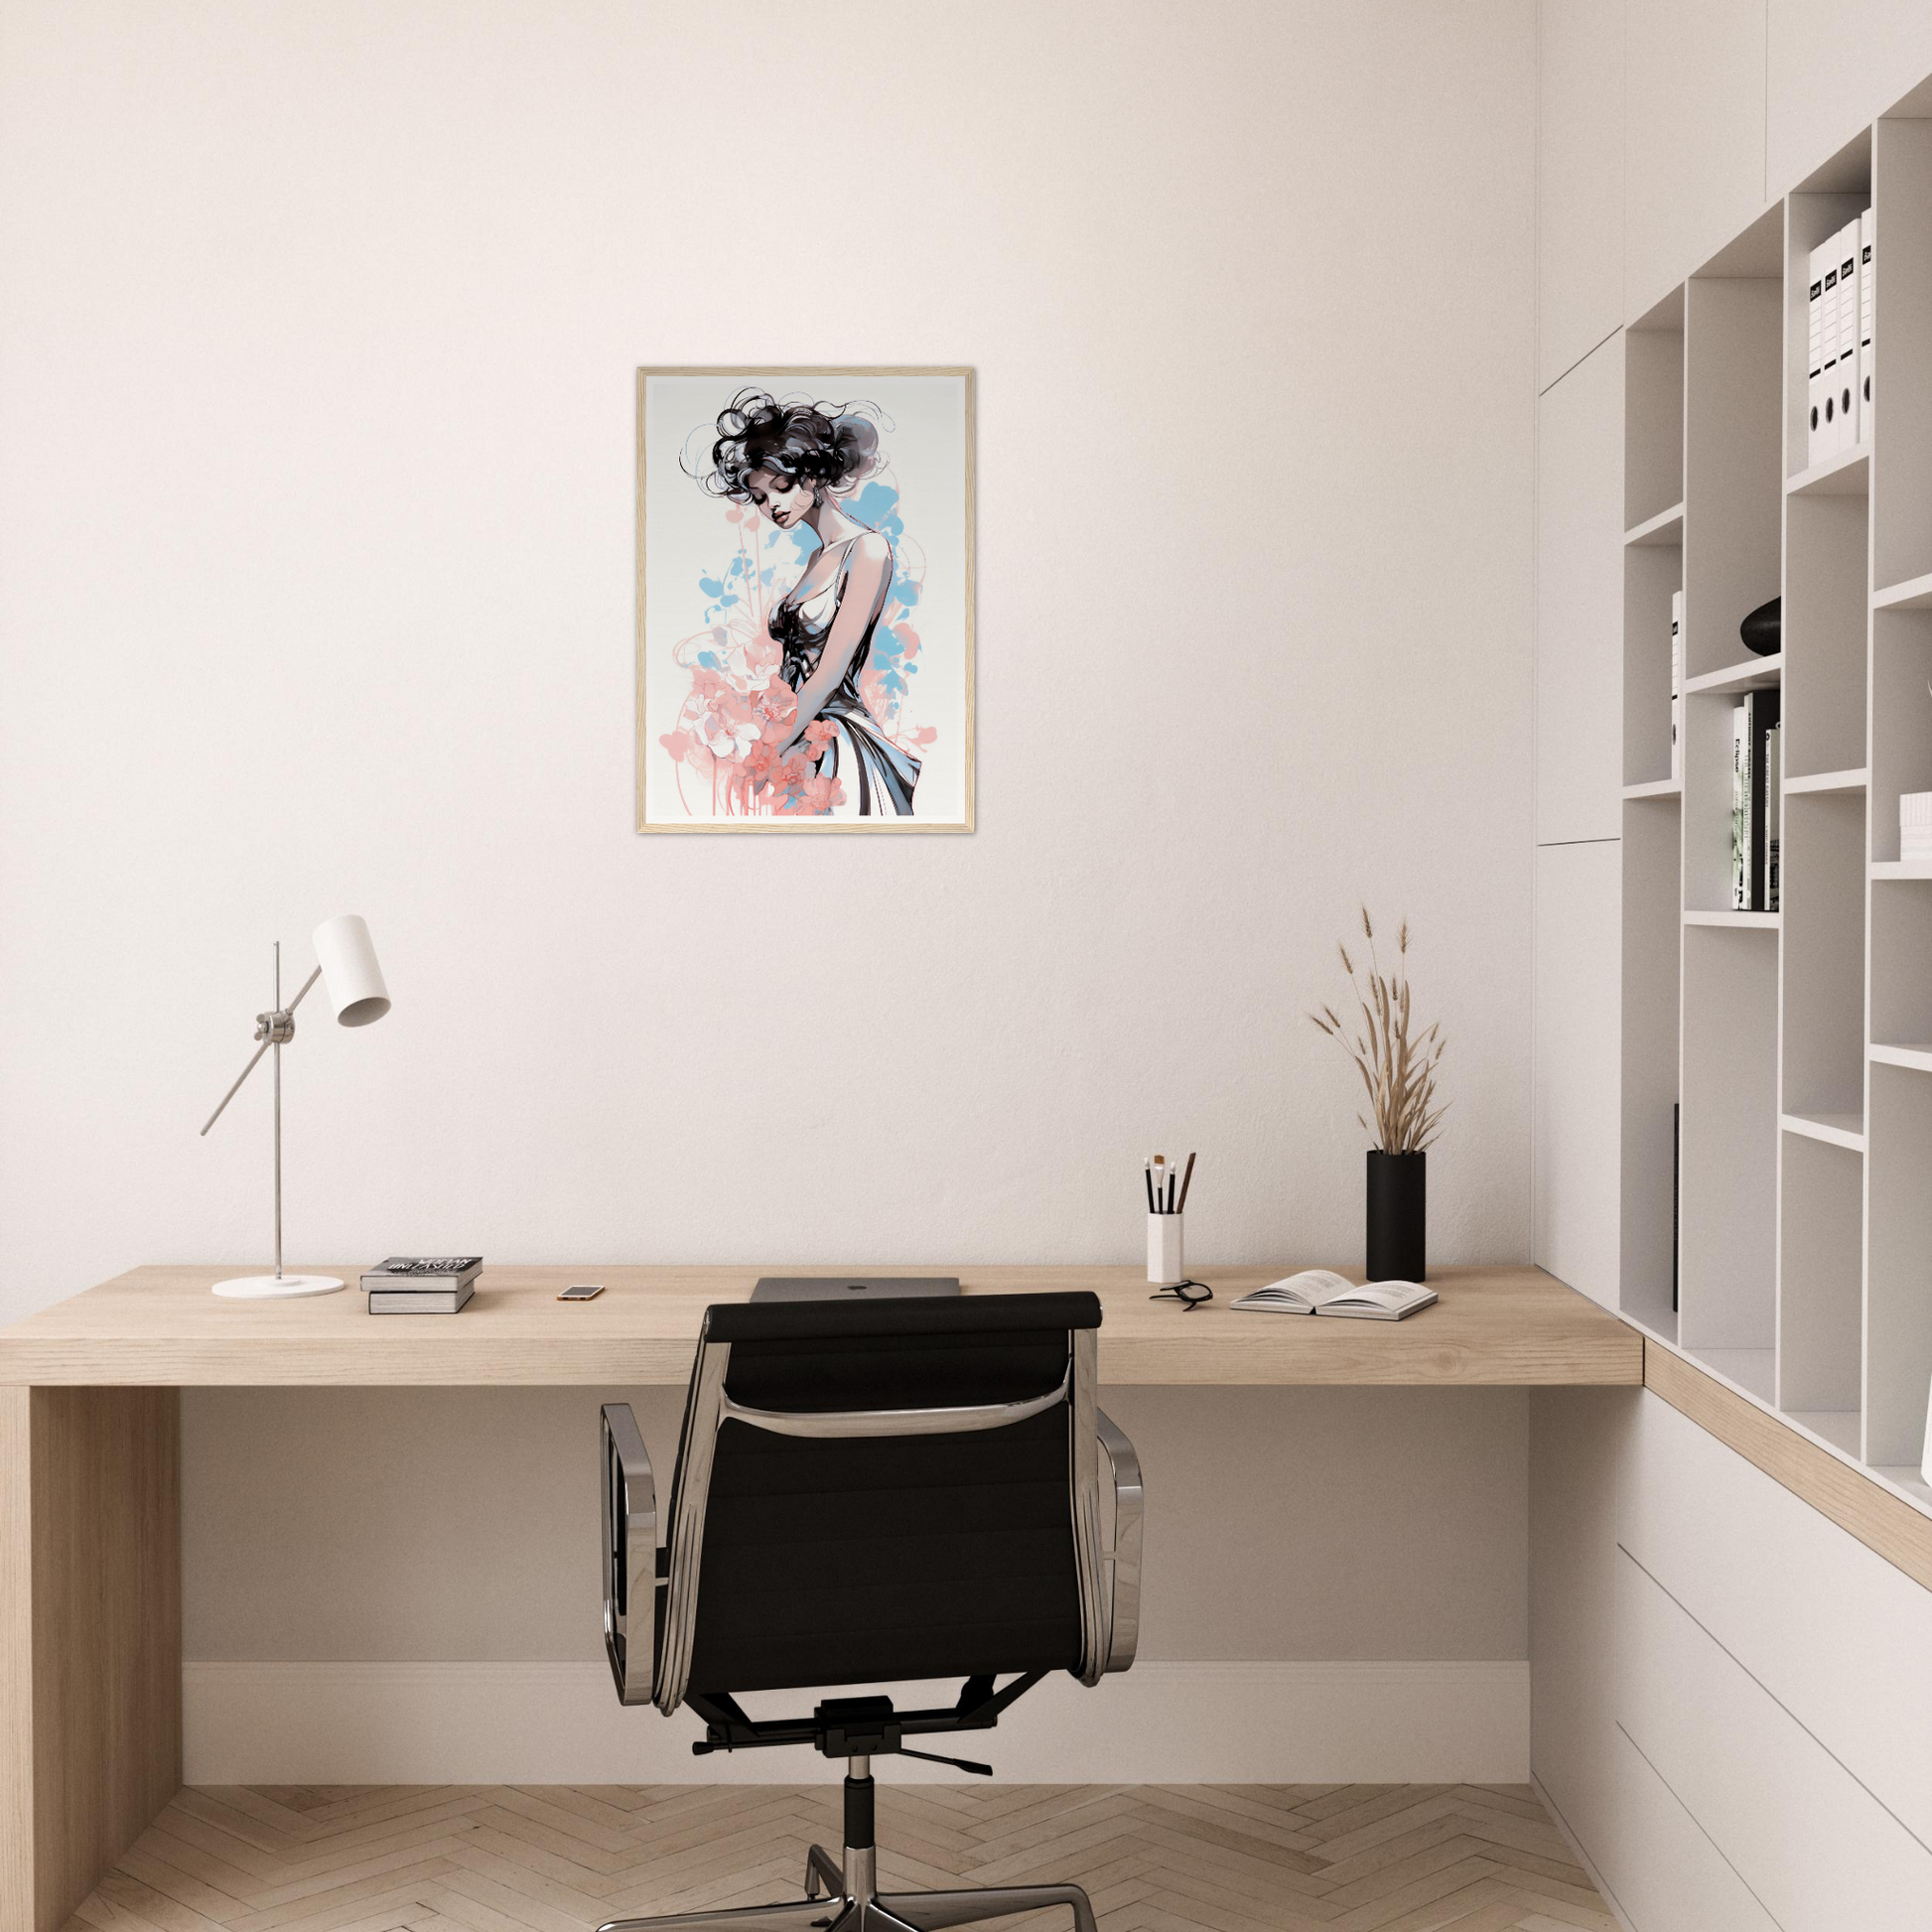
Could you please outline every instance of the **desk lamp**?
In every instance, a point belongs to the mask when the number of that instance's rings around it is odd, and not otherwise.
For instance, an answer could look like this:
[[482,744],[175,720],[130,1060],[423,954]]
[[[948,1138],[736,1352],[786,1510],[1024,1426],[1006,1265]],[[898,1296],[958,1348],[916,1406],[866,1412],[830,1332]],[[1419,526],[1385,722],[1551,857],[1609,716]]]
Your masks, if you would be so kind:
[[313,937],[318,964],[286,1010],[281,1005],[280,941],[274,943],[273,1007],[256,1016],[256,1051],[200,1132],[205,1137],[266,1051],[274,1051],[274,1186],[275,1270],[273,1275],[231,1279],[212,1285],[214,1295],[234,1299],[280,1299],[332,1293],[345,1286],[341,1278],[283,1274],[282,1219],[281,1049],[295,1035],[294,1012],[320,977],[340,1025],[359,1028],[382,1018],[389,1010],[390,1002],[365,921],[360,915],[340,915],[316,927]]

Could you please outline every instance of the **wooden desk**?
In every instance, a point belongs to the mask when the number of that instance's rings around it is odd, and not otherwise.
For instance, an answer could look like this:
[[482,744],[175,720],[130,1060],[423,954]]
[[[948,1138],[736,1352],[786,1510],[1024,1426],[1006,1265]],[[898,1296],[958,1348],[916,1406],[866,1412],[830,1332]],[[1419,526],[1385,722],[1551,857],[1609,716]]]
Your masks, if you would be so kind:
[[[211,1385],[683,1385],[704,1306],[747,1297],[759,1273],[821,1272],[779,1264],[763,1268],[505,1267],[485,1269],[473,1304],[458,1317],[369,1318],[357,1292],[284,1303],[223,1302],[207,1291],[231,1268],[168,1266],[141,1268],[0,1331],[0,1932],[54,1932],[181,1785],[179,1388]],[[1534,1268],[1445,1269],[1432,1278],[1442,1302],[1401,1324],[1236,1313],[1227,1305],[1238,1295],[1292,1269],[1210,1269],[1218,1300],[1192,1312],[1150,1300],[1141,1270],[1073,1267],[960,1269],[967,1292],[1092,1288],[1104,1301],[1100,1376],[1106,1384],[1514,1386],[1642,1383],[1644,1354],[1638,1333]],[[585,1305],[558,1304],[558,1289],[582,1278],[606,1282],[606,1295]],[[353,1282],[357,1268],[328,1268]]]
[[[142,1267],[0,1331],[0,1384],[170,1387],[216,1385],[684,1385],[704,1307],[746,1299],[759,1273],[820,1272],[775,1264],[765,1267],[486,1267],[474,1300],[459,1317],[369,1317],[356,1291],[279,1304],[221,1301],[207,1290],[231,1270],[197,1265]],[[1431,1277],[1442,1301],[1400,1324],[1235,1312],[1228,1304],[1290,1268],[1209,1269],[1218,1299],[1192,1311],[1150,1300],[1143,1270],[1105,1267],[999,1267],[959,1270],[966,1293],[1092,1289],[1105,1304],[1098,1358],[1103,1383],[1219,1385],[1398,1384],[1524,1385],[1641,1383],[1641,1337],[1587,1299],[1535,1268],[1446,1269]],[[606,1282],[606,1294],[584,1305],[561,1305],[554,1297],[574,1279]],[[360,1270],[336,1264],[327,1270],[353,1282]]]

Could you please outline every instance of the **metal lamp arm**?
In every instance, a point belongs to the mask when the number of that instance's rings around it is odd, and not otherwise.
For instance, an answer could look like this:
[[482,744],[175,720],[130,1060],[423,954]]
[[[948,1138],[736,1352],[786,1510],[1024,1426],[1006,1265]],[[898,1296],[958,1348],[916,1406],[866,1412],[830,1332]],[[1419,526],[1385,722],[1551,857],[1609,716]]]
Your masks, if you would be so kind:
[[206,1136],[271,1045],[283,1044],[293,1034],[293,1013],[322,974],[318,964],[288,1007],[258,1016],[256,1037],[261,1043],[200,1131],[201,1136]]

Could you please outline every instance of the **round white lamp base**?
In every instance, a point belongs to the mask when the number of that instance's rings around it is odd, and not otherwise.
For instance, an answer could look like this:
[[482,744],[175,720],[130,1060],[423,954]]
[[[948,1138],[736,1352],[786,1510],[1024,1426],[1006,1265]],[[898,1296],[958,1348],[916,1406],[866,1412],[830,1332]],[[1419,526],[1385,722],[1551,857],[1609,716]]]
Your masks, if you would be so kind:
[[309,1275],[286,1275],[230,1279],[214,1284],[211,1292],[218,1297],[233,1299],[288,1299],[334,1293],[345,1287],[343,1279]]

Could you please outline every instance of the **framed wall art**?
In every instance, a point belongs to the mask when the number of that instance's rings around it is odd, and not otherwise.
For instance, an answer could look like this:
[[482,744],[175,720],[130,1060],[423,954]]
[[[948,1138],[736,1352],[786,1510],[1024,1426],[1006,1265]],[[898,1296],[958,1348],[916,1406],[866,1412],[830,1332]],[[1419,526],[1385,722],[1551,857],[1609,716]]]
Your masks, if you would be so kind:
[[974,372],[965,368],[642,368],[637,374],[637,831],[971,831],[974,807],[973,525]]

